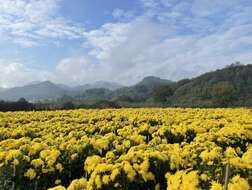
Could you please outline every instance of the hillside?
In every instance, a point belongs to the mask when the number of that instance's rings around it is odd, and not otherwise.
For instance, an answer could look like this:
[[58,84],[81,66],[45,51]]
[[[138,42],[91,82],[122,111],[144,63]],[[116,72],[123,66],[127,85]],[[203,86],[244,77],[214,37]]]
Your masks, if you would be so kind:
[[252,65],[233,65],[225,68],[203,74],[203,75],[190,79],[184,79],[176,82],[152,76],[145,77],[145,78],[133,86],[123,87],[116,83],[102,82],[102,81],[91,84],[81,85],[83,86],[70,87],[63,84],[55,84],[49,81],[41,82],[35,82],[26,86],[7,89],[0,91],[0,99],[15,101],[22,97],[30,101],[37,101],[50,100],[49,104],[55,104],[59,106],[67,102],[71,102],[77,107],[81,107],[84,105],[97,106],[101,101],[103,105],[105,101],[112,105],[128,106],[132,106],[136,107],[140,106],[161,106],[196,107],[217,107],[244,106],[252,106]]
[[175,82],[158,78],[159,77],[147,77],[135,85],[134,86],[122,88],[115,91],[112,100],[119,102],[136,103],[144,103],[144,105],[174,106],[189,107],[211,107],[248,106],[252,106],[252,65],[230,65],[228,67],[203,74],[200,76],[190,79],[185,79]]
[[[112,100],[133,103],[143,103],[146,105],[175,106],[188,107],[209,107],[248,106],[252,106],[252,65],[230,65],[229,67],[206,73],[200,76],[190,79],[185,79],[175,82],[154,77],[147,77],[135,85],[131,87],[122,88],[116,91]],[[170,90],[167,86],[170,86]]]
[[175,89],[174,94],[170,99],[173,105],[184,106],[211,106],[213,101],[213,88],[217,85],[223,83],[227,84],[233,88],[232,97],[229,101],[228,105],[242,105],[246,106],[248,105],[252,105],[252,65],[240,65],[238,66],[232,66],[222,69],[207,73],[195,78],[189,80],[185,80],[177,82],[174,86]]
[[155,90],[157,88],[161,86],[169,85],[173,84],[173,82],[169,80],[158,78],[160,77],[149,76],[147,77],[146,77],[135,85],[128,87],[121,88],[117,90],[113,93],[113,100],[121,102],[144,102],[150,98]]

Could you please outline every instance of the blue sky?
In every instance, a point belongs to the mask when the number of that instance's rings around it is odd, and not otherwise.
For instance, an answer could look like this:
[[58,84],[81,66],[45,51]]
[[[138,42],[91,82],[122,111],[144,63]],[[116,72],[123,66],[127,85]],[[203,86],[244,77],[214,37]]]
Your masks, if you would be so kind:
[[208,71],[224,67],[232,62],[239,61],[245,64],[251,63],[252,57],[252,0],[132,0],[126,0],[122,1],[116,0],[0,0],[0,86],[5,87],[20,86],[33,81],[50,80],[54,82],[75,85],[102,80],[119,82],[123,84],[133,84],[149,74],[173,80],[193,77]]
[[115,9],[129,10],[140,11],[139,2],[135,0],[127,0],[123,1],[115,0],[81,0],[73,0],[69,1],[65,0],[66,1],[63,1],[60,9],[59,12],[63,13],[66,18],[72,19],[77,22],[83,23],[85,24],[85,28],[89,30],[91,29],[95,29],[99,27],[105,23],[113,21],[116,21],[112,14]]

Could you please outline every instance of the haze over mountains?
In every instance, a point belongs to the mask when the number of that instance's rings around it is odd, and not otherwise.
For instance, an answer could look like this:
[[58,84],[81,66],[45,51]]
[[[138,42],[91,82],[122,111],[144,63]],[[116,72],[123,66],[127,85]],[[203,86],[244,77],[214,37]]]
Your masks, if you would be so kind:
[[83,93],[87,90],[89,89],[104,88],[110,90],[115,90],[119,88],[124,87],[123,86],[117,83],[112,82],[100,81],[95,82],[91,84],[87,84],[73,87],[62,84],[56,84],[50,81],[35,81],[21,87],[6,88],[8,89],[2,88],[0,88],[0,99],[5,100],[11,101],[15,101],[19,99],[20,98],[24,98],[30,101],[34,101],[59,98],[65,95],[72,96],[74,96]]
[[[35,81],[21,87],[5,88],[0,88],[0,99],[8,101],[15,101],[21,98],[25,98],[26,100],[34,102],[37,101],[50,100],[60,98],[64,96],[81,96],[85,95],[94,97],[96,93],[100,93],[101,90],[106,91],[109,93],[113,91],[118,95],[123,95],[127,94],[134,93],[135,87],[136,89],[140,86],[148,86],[148,88],[153,88],[160,85],[165,84],[170,84],[174,82],[168,80],[157,77],[152,76],[148,76],[135,85],[127,87],[125,87],[119,83],[103,81],[97,81],[93,83],[76,86],[70,86],[63,84],[57,84],[50,81]],[[86,94],[89,93],[89,95]]]
[[116,102],[121,105],[142,104],[146,105],[151,102],[157,103],[161,103],[161,105],[178,106],[201,106],[203,107],[215,105],[232,105],[243,106],[252,105],[252,65],[232,65],[225,68],[203,74],[203,75],[190,79],[186,79],[175,82],[157,77],[151,76],[146,77],[135,85],[125,87],[117,83],[106,82],[102,81],[96,82],[92,84],[88,84],[72,87],[61,84],[55,84],[49,81],[31,83],[22,87],[18,87],[7,89],[0,89],[0,100],[17,101],[20,97],[33,102],[47,100],[62,102],[68,101],[85,103],[91,100],[91,102],[95,102],[103,100]]

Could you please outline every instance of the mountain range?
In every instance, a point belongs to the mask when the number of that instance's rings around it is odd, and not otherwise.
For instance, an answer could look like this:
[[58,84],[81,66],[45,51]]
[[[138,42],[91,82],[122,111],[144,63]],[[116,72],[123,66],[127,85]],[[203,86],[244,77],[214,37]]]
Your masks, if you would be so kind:
[[[153,76],[149,76],[132,86],[125,86],[115,83],[100,81],[92,84],[88,84],[72,87],[62,84],[56,84],[49,81],[31,83],[22,87],[16,87],[8,89],[0,89],[0,99],[4,100],[15,101],[22,97],[33,102],[47,100],[59,100],[60,102],[71,101],[107,100],[119,103],[126,102],[126,105],[140,103],[147,105],[147,103],[155,101],[155,100],[162,101],[162,105],[177,106],[185,106],[189,107],[194,106],[210,107],[216,103],[216,101],[222,101],[221,104],[225,104],[237,106],[252,106],[252,65],[230,65],[230,66],[203,74],[197,77],[189,79],[184,79],[176,82]],[[165,96],[160,98],[160,96]]]
[[117,83],[112,82],[100,81],[95,82],[95,83],[76,86],[73,87],[62,84],[56,84],[50,81],[35,81],[21,87],[5,88],[0,88],[0,99],[3,100],[11,101],[15,101],[21,98],[25,98],[27,100],[31,101],[50,100],[59,98],[65,95],[70,96],[76,96],[76,95],[84,93],[86,90],[91,89],[104,88],[110,90],[115,90],[119,88],[124,87],[123,86]]

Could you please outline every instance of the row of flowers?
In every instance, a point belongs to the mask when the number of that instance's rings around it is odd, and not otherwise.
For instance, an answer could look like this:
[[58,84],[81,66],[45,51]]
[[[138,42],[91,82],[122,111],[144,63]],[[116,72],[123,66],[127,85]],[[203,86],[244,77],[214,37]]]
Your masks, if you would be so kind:
[[0,113],[0,189],[45,189],[50,188],[54,190],[61,189],[75,190],[112,189],[166,189],[170,190],[177,189],[206,189],[219,190],[224,189],[226,175],[224,170],[228,167],[230,171],[227,186],[229,190],[238,189],[249,190],[252,183],[252,112],[247,109],[181,109],[141,109],[99,110],[86,110],[43,112],[30,112]]

